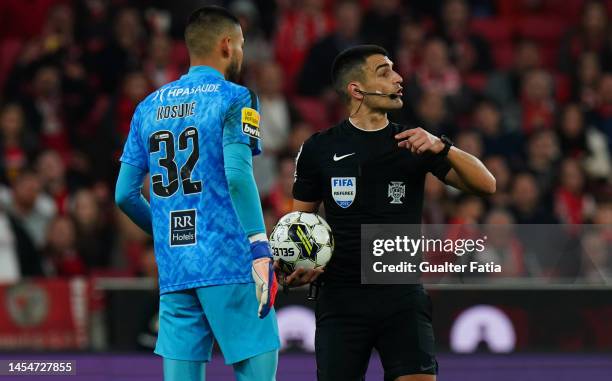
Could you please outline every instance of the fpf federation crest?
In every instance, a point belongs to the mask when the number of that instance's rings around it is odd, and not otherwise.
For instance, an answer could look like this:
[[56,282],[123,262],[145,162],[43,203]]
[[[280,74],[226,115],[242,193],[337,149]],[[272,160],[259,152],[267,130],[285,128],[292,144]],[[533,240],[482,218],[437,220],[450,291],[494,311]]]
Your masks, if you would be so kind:
[[388,197],[389,197],[393,199],[389,202],[392,204],[403,204],[402,200],[401,199],[406,196],[405,195],[405,186],[403,182],[397,181],[393,181],[389,184],[388,189]]

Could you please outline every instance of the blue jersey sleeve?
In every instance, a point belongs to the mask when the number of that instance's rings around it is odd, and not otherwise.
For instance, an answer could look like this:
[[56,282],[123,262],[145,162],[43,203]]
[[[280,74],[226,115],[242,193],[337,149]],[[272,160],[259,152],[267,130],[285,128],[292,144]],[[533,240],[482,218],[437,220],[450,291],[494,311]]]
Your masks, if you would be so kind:
[[249,89],[241,87],[236,96],[231,102],[225,117],[223,129],[223,146],[235,143],[240,143],[249,145],[252,155],[257,155],[261,153],[261,137],[260,124],[259,103],[257,97],[254,92]]
[[121,166],[116,185],[115,200],[120,209],[135,223],[146,232],[152,235],[152,221],[150,205],[141,192],[143,182],[146,172],[140,168],[124,163]]
[[128,137],[125,143],[123,153],[120,159],[120,161],[142,169],[146,171],[149,171],[148,164],[149,164],[148,155],[144,142],[141,136],[141,107],[139,106],[134,113],[131,123]]
[[242,226],[248,237],[260,233],[265,233],[265,227],[259,194],[252,170],[252,160],[249,150],[244,144],[229,144],[224,147],[224,162],[225,172],[233,205]]

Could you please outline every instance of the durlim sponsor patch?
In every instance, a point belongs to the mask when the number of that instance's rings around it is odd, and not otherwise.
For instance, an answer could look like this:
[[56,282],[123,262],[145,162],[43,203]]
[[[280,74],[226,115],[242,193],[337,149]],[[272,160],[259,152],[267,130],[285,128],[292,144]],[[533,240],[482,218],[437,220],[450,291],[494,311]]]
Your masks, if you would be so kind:
[[244,107],[246,108],[242,108],[242,116],[241,120],[243,133],[246,135],[256,139],[261,139],[261,134],[259,126],[260,122],[260,116],[257,110],[250,108]]

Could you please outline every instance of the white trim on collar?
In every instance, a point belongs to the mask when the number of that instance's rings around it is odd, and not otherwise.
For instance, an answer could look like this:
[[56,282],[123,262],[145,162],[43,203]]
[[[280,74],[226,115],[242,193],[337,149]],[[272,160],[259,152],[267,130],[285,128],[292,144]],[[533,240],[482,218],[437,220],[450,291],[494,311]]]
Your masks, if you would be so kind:
[[355,128],[361,131],[368,132],[375,132],[380,131],[388,127],[390,123],[390,121],[388,121],[387,125],[378,129],[372,130],[366,130],[359,127],[352,121],[350,117],[349,116],[348,120],[351,125]]

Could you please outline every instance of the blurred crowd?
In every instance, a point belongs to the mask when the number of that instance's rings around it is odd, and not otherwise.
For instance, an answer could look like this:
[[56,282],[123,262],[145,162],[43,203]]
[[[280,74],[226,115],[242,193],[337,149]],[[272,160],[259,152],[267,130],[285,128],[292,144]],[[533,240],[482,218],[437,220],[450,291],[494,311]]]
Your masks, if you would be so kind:
[[463,223],[482,222],[531,224],[584,223],[612,224],[612,21],[612,1],[554,0],[254,0],[169,2],[160,0],[2,0],[0,8],[0,282],[14,281],[26,276],[121,275],[155,275],[150,239],[112,205],[118,161],[135,106],[150,92],[186,72],[190,62],[181,36],[186,17],[199,6],[212,3],[225,5],[239,17],[246,40],[242,82],[257,92],[261,105],[264,153],[254,163],[268,229],[291,208],[294,160],[301,143],[313,133],[330,126],[345,117],[341,103],[331,87],[329,71],[335,54],[356,43],[375,43],[385,47],[403,79],[405,108],[390,116],[393,121],[451,136],[458,147],[482,159],[497,179],[497,193],[488,199],[461,195],[432,178],[427,179],[424,223]]

